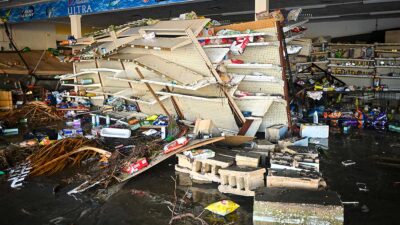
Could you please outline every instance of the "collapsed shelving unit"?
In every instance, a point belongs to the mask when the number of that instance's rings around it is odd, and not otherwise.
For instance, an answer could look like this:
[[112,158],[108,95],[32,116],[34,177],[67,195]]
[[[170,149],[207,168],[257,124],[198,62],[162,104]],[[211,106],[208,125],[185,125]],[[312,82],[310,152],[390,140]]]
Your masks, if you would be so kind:
[[[73,75],[64,75],[61,80],[72,79],[72,83],[64,83],[63,86],[74,86],[77,92],[91,93],[100,96],[112,96],[137,103],[144,114],[168,114],[175,115],[185,120],[193,121],[197,119],[212,119],[215,125],[229,134],[254,135],[254,128],[247,132],[252,120],[260,131],[265,131],[265,127],[277,124],[288,124],[287,104],[285,100],[286,88],[283,63],[282,41],[278,36],[278,26],[274,19],[270,19],[213,28],[217,31],[224,29],[233,29],[242,33],[234,35],[219,35],[208,37],[197,37],[210,20],[205,18],[195,20],[161,21],[151,26],[135,27],[124,27],[122,31],[115,31],[95,37],[87,37],[76,43],[87,43],[81,50],[81,59],[88,59],[75,62]],[[198,42],[210,39],[233,39],[250,36],[259,38],[263,41],[249,43],[242,54],[236,55],[231,52],[229,45],[202,45]],[[100,48],[101,55],[93,55],[90,60],[85,53],[93,48]],[[232,63],[232,59],[240,60],[245,63],[238,64]],[[242,112],[249,111],[251,115],[245,118]],[[91,79],[90,83],[85,85],[84,79]],[[248,127],[244,130],[240,130],[241,127]],[[250,33],[243,32],[251,29]],[[100,101],[95,103],[102,105]]]

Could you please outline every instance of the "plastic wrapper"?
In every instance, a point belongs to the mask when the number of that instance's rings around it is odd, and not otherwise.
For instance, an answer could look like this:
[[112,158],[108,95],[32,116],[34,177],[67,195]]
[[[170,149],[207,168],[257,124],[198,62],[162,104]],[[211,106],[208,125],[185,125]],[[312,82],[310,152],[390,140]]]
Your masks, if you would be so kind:
[[230,200],[221,200],[221,201],[213,203],[209,205],[204,209],[206,209],[213,213],[223,216],[224,216],[231,213],[241,206],[239,206],[239,205],[234,202]]

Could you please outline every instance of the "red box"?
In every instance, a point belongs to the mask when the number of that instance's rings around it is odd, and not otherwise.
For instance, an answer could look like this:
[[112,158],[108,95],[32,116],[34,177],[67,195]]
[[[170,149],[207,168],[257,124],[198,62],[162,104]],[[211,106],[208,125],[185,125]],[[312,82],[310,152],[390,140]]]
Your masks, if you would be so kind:
[[142,158],[133,163],[129,166],[122,169],[123,172],[130,174],[132,174],[139,171],[140,170],[148,166],[148,163],[146,158]]

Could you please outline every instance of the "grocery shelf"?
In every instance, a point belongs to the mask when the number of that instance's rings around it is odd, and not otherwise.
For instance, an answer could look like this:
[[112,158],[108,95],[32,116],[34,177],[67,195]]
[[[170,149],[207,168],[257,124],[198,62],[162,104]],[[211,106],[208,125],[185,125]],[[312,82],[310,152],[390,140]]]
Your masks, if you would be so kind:
[[331,74],[332,76],[341,77],[357,78],[372,78],[375,76],[371,75],[353,75],[347,74],[343,75],[339,74]]
[[367,69],[372,69],[376,68],[373,66],[349,66],[339,65],[329,64],[328,67],[332,67],[347,68],[352,68]]
[[400,77],[388,76],[383,76],[377,75],[376,78],[387,79],[400,79]]
[[376,66],[376,68],[395,68],[400,69],[400,65],[398,66]]
[[328,60],[335,61],[360,61],[373,62],[376,60],[372,59],[363,59],[347,58],[328,58]]

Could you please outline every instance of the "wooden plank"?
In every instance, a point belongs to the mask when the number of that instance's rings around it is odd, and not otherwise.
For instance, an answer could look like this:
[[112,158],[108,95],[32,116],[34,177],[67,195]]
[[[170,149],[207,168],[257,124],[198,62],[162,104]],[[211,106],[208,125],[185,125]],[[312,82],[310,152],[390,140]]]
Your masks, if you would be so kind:
[[118,177],[115,177],[118,182],[123,182],[135,177],[167,159],[179,153],[197,148],[210,144],[215,143],[221,141],[225,139],[225,137],[217,137],[215,138],[195,140],[190,141],[188,145],[167,154],[162,154],[151,161],[149,165],[136,173],[128,175],[129,174],[125,174]]
[[[186,119],[185,118],[184,115],[177,102],[175,97],[173,96],[171,96],[171,100],[175,109],[179,119],[182,120]],[[167,92],[171,92],[170,88],[168,86],[164,87],[166,88]]]
[[212,63],[217,64],[221,62],[228,53],[230,51],[229,47],[227,48],[205,48],[204,50],[208,57]]
[[131,47],[137,47],[150,48],[162,50],[169,50],[171,51],[176,49],[177,48],[182,47],[191,43],[191,40],[188,38],[159,38],[145,39],[141,38],[143,39],[138,39],[128,43]]
[[286,40],[283,40],[284,36],[282,28],[280,23],[278,22],[276,22],[276,26],[278,30],[278,39],[280,43],[279,46],[279,50],[280,60],[282,68],[282,79],[284,82],[284,95],[286,102],[287,100],[286,111],[289,129],[291,130],[292,128],[292,124],[290,112],[290,96],[288,80],[286,74],[286,62],[284,54],[284,43],[282,43]]
[[115,54],[107,56],[108,61],[109,60],[122,61],[132,62],[136,59],[141,57],[144,56],[149,55],[147,54],[141,54],[123,53],[118,53],[120,54]]
[[[218,73],[213,66],[203,49],[198,42],[192,31],[189,28],[186,32],[188,36],[192,39],[194,45],[195,45],[196,49],[200,54],[214,77],[218,82],[219,83],[223,83]],[[239,108],[234,101],[232,97],[225,88],[221,86],[222,87],[220,87],[224,94],[228,99],[229,104],[235,116],[239,123],[239,126],[242,126],[245,121],[245,119]]]
[[[163,103],[160,100],[152,88],[148,83],[145,83],[145,84],[149,90],[160,106],[163,110],[165,114],[169,117],[171,117],[170,113],[168,111],[165,107]],[[138,74],[141,79],[144,79],[144,77],[140,70],[136,66],[135,70],[136,70]]]
[[198,19],[194,20],[177,20],[165,21],[161,21],[154,25],[140,29],[139,33],[143,32],[154,32],[158,35],[185,35],[185,30],[189,29],[197,36],[202,30],[206,24],[211,20],[209,19]]
[[169,61],[153,55],[147,55],[149,56],[144,56],[136,59],[135,62],[138,62],[142,66],[150,68],[158,73],[168,77],[173,80],[177,81],[185,85],[194,84],[205,78],[203,76],[188,69],[179,65]]
[[252,119],[246,119],[245,123],[243,125],[240,129],[238,135],[244,135],[246,134],[248,130],[251,126],[254,120]]
[[247,142],[254,140],[255,137],[245,136],[238,135],[236,136],[226,136],[224,140],[220,142],[226,145],[233,146],[238,146]]
[[275,19],[263,19],[265,20],[260,20],[251,22],[239,23],[223,26],[214,27],[214,31],[217,32],[224,29],[229,29],[237,31],[243,31],[241,32],[248,30],[258,30],[262,29],[271,28],[275,27]]

